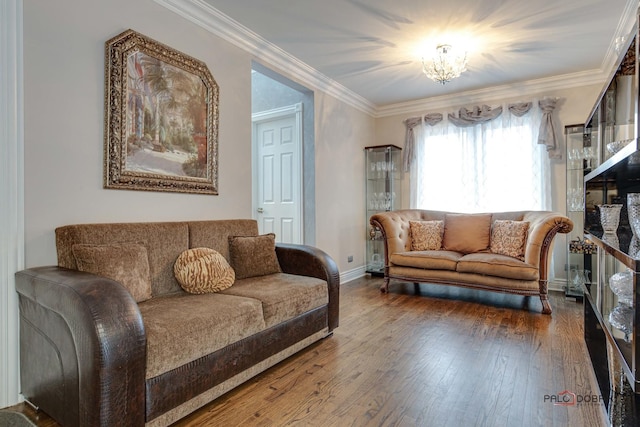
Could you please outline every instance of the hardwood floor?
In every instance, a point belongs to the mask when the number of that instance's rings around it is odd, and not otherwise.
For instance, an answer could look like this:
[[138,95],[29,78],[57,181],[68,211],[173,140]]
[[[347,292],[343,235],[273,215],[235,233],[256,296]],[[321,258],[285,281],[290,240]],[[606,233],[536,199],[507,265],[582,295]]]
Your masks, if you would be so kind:
[[[563,294],[551,293],[552,316],[542,315],[540,299],[425,284],[392,283],[389,295],[378,292],[381,279],[367,277],[344,284],[341,290],[341,319],[334,335],[293,356],[181,421],[176,426],[540,426],[565,426],[596,427],[608,425],[604,404],[597,401],[599,393],[583,339],[582,304],[565,300]],[[588,396],[597,402],[581,402],[571,406],[554,405],[550,400],[566,389],[579,397]],[[55,427],[45,414],[37,414],[25,405],[18,405],[32,419],[39,415],[38,427]]]

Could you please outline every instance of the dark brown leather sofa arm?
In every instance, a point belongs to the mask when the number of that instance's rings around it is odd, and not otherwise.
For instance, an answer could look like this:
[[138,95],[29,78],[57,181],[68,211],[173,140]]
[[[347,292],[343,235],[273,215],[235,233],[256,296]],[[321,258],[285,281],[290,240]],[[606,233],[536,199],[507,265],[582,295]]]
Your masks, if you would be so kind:
[[129,293],[117,282],[90,274],[58,267],[38,267],[16,273],[16,287],[20,300],[21,374],[22,394],[32,403],[42,409],[65,426],[109,426],[116,422],[120,426],[143,426],[145,422],[145,392],[146,338],[141,316],[136,303]]
[[281,268],[284,273],[295,274],[318,278],[326,281],[328,285],[329,298],[328,311],[328,328],[330,332],[339,325],[339,292],[340,282],[339,271],[335,262],[328,254],[317,248],[306,245],[277,243],[276,246],[276,251]]

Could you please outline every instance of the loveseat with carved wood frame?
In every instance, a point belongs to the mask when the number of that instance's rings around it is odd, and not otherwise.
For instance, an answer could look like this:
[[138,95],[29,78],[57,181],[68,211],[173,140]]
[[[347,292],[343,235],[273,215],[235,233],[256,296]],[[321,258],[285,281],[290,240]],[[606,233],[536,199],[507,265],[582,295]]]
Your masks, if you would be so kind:
[[371,226],[381,231],[384,248],[384,282],[381,288],[381,292],[387,292],[392,279],[417,283],[431,283],[464,287],[529,296],[539,296],[543,307],[542,312],[550,315],[552,311],[548,298],[548,274],[553,240],[557,233],[570,233],[574,224],[565,216],[556,212],[539,211],[497,212],[491,214],[493,220],[528,221],[529,226],[522,260],[488,251],[476,253],[462,253],[440,249],[427,251],[411,251],[410,221],[445,221],[448,214],[459,215],[452,212],[412,209],[378,213],[370,217]]

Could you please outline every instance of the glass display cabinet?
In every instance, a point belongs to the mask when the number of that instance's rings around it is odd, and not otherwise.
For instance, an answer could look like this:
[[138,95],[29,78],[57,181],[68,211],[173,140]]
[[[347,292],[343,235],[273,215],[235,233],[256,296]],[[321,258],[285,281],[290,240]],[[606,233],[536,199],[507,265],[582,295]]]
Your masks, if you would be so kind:
[[606,405],[611,426],[640,425],[640,393],[638,378],[639,368],[637,325],[639,312],[636,308],[638,279],[638,261],[629,262],[603,248],[599,248],[597,259],[599,274],[597,279],[585,286],[584,317],[584,333],[586,343],[600,390],[601,401]]
[[375,213],[399,209],[402,205],[402,163],[401,148],[394,145],[365,146],[366,187],[366,239],[365,264],[366,272],[375,275],[383,275],[384,269],[384,248],[381,231],[371,226],[368,219]]
[[574,225],[573,229],[567,236],[567,284],[565,288],[565,294],[567,298],[574,298],[578,300],[582,298],[584,285],[591,282],[593,278],[597,277],[594,269],[596,265],[595,261],[596,245],[584,236],[583,218],[584,214],[584,176],[591,171],[597,155],[591,144],[591,133],[586,133],[583,125],[565,126],[566,160],[566,190],[567,204],[566,209],[567,215],[572,221]]
[[584,177],[585,200],[584,225],[586,236],[597,245],[597,280],[584,286],[584,335],[598,383],[612,426],[640,425],[640,294],[638,276],[640,269],[640,147],[636,122],[638,107],[637,24],[618,62],[587,122],[586,130],[595,153],[592,159],[592,169]]

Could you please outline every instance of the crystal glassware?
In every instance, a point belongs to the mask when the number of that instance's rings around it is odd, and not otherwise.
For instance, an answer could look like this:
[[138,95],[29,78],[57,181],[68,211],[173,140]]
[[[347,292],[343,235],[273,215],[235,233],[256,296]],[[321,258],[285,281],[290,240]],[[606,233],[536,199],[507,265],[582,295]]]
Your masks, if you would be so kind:
[[630,342],[630,335],[633,330],[633,322],[634,310],[632,307],[625,305],[618,305],[609,313],[609,323],[615,328],[619,330],[624,333],[624,339],[626,342]]
[[575,268],[571,268],[571,279],[568,285],[568,289],[571,294],[582,294],[584,289],[584,284],[590,283],[589,276],[590,270],[581,269]]
[[609,279],[609,286],[613,292],[618,298],[618,303],[624,305],[633,306],[633,274],[630,270],[613,274]]
[[627,209],[629,222],[634,236],[637,238],[640,237],[640,193],[627,193]]
[[635,259],[640,259],[640,238],[639,238],[634,235],[633,235],[630,242],[628,251],[628,255]]
[[618,236],[615,232],[604,232],[601,238],[602,241],[606,243],[611,247],[616,249],[620,249],[620,242]]
[[585,169],[591,170],[593,163],[592,161],[595,159],[595,152],[592,147],[585,147],[583,148],[584,158],[586,161]]
[[640,193],[627,193],[627,210],[630,227],[633,235],[630,243],[628,252],[631,257],[636,258],[640,255]]
[[619,223],[620,218],[620,214],[623,204],[603,204],[598,206],[600,213],[600,220],[603,230],[605,234],[612,233],[616,233]]

